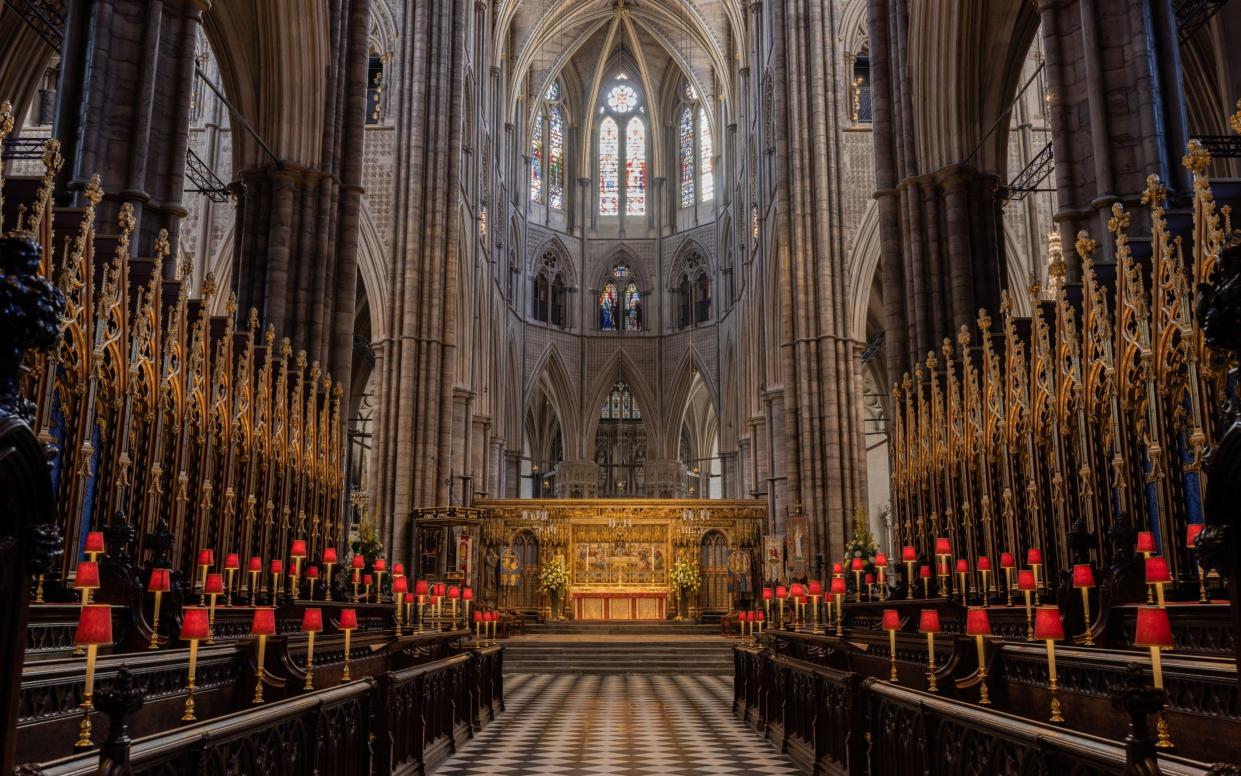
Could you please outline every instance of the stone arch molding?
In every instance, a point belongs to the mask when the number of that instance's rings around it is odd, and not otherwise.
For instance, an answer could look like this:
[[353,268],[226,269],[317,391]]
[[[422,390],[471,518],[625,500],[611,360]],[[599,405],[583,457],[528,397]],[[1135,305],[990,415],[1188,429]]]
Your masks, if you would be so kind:
[[696,347],[690,346],[684,353],[674,373],[674,377],[666,392],[669,400],[666,406],[669,414],[668,421],[675,425],[668,427],[669,432],[664,440],[663,455],[666,460],[676,460],[679,452],[678,448],[680,432],[691,391],[696,378],[700,378],[710,401],[714,408],[717,421],[721,417],[720,406],[720,396],[715,375],[711,374]]
[[558,350],[554,345],[549,345],[543,352],[531,373],[531,378],[523,390],[522,411],[521,415],[523,426],[525,416],[529,412],[535,389],[541,382],[559,418],[565,457],[567,461],[581,458],[582,449],[579,418],[576,410],[575,393],[570,375]]
[[556,265],[563,275],[567,290],[578,290],[578,279],[575,264],[567,248],[562,241],[559,236],[553,236],[541,244],[538,249],[531,254],[529,261],[529,276],[533,278],[537,276],[543,267],[544,257],[550,254],[555,258]]
[[[705,272],[712,281],[714,266],[711,253],[696,239],[689,237],[684,240],[678,250],[675,258],[671,265],[666,284],[668,289],[674,290],[681,275],[687,272],[696,276],[698,271]],[[699,263],[695,266],[688,266],[695,261]]]
[[599,371],[586,395],[586,400],[583,405],[584,419],[582,425],[581,449],[589,460],[594,460],[595,450],[595,438],[600,420],[600,410],[608,393],[616,382],[623,381],[628,385],[641,412],[643,425],[647,435],[648,450],[663,450],[665,445],[665,425],[661,412],[663,408],[656,399],[654,392],[641,371],[624,350],[617,349]]

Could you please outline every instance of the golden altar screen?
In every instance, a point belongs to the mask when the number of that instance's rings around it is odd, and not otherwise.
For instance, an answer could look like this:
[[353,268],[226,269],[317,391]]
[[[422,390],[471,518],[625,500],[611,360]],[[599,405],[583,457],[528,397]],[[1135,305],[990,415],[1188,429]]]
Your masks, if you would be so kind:
[[598,525],[572,525],[572,544],[573,581],[579,585],[600,586],[604,585],[663,586],[667,585],[667,571],[670,564],[669,528],[667,524],[633,525],[619,533]]

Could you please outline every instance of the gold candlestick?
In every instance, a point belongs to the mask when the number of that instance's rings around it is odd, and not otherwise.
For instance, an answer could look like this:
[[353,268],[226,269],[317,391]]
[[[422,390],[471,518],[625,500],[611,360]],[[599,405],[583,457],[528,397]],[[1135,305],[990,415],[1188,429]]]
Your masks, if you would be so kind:
[[307,633],[308,639],[306,673],[306,679],[304,685],[305,690],[313,690],[313,680],[314,646],[316,632],[312,630]]
[[912,561],[906,561],[905,564],[907,567],[907,592],[906,599],[912,599],[913,595],[912,590],[915,585],[913,568],[916,562]]
[[1050,717],[1049,721],[1053,723],[1060,723],[1065,721],[1061,714],[1061,706],[1058,697],[1058,692],[1056,668],[1055,663],[1055,641],[1047,638],[1046,642],[1049,665],[1049,689],[1051,697],[1050,708]]
[[1027,627],[1027,641],[1034,641],[1033,621],[1031,597],[1031,590],[1023,590],[1025,603]]
[[264,667],[265,659],[266,635],[259,635],[257,668],[256,673],[256,687],[254,696],[252,702],[254,704],[260,704],[264,703],[263,692]]
[[92,727],[90,716],[93,710],[93,704],[92,700],[95,668],[98,647],[94,644],[89,644],[86,649],[86,655],[87,663],[82,703],[80,707],[83,713],[83,717],[79,727],[79,738],[75,745],[75,749],[89,749],[93,747],[93,743],[91,739]]
[[890,681],[893,683],[898,683],[898,677],[896,657],[896,629],[889,629],[890,651]]
[[989,693],[986,682],[987,676],[985,658],[985,651],[984,638],[981,634],[976,636],[979,668],[980,690],[980,705],[990,705]]
[[1089,588],[1082,586],[1081,590],[1084,612],[1085,634],[1084,645],[1093,646],[1094,642],[1092,634],[1089,594]]
[[148,645],[148,650],[154,650],[158,649],[158,630],[162,591],[156,589],[155,594],[151,633]]
[[934,646],[934,632],[927,632],[928,644],[928,669],[929,691],[933,693],[938,691],[937,683],[935,673]]
[[843,594],[836,594],[836,636],[840,638],[843,634]]
[[187,688],[187,696],[184,707],[184,713],[181,719],[183,721],[191,722],[196,720],[195,711],[195,703],[193,697],[196,687],[196,665],[198,649],[198,639],[190,639],[190,647]]
[[344,663],[342,674],[342,683],[347,682],[351,680],[350,671],[350,646],[352,629],[348,628],[344,630],[345,635],[344,652],[345,650]]

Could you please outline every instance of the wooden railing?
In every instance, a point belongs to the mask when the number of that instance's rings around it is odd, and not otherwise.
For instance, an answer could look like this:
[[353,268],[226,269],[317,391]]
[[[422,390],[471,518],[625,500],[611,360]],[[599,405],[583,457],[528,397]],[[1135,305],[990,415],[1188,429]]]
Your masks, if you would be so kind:
[[[313,773],[347,776],[424,773],[464,743],[483,722],[494,718],[502,702],[501,647],[490,647],[468,651],[229,714],[178,729],[146,736],[117,747],[110,738],[100,752],[88,752],[31,767],[27,772],[53,776],[87,776],[102,772],[130,774],[252,773],[267,776]],[[128,761],[127,769],[115,769],[115,762]],[[100,771],[105,764],[114,770]]]
[[[1050,725],[1039,721],[1046,709],[1047,693],[1009,692],[1007,688],[1022,681],[1004,674],[1005,655],[989,662],[997,674],[989,678],[998,705],[982,706],[962,698],[977,696],[976,664],[970,667],[949,642],[953,663],[941,680],[941,695],[908,686],[917,674],[911,670],[901,671],[901,685],[874,676],[866,662],[850,660],[862,644],[847,645],[832,638],[777,632],[765,644],[736,646],[734,713],[784,751],[807,774],[869,773],[878,776],[950,776],[981,773],[1049,773],[1121,774],[1143,750],[1154,758],[1153,738],[1147,748],[1126,746],[1126,712],[1112,707],[1109,693],[1115,686],[1104,682],[1090,699],[1083,693],[1076,703],[1064,702],[1070,725]],[[1202,745],[1202,736],[1185,731],[1185,717],[1174,713],[1174,729],[1184,733],[1188,744],[1177,751],[1204,759],[1231,760],[1233,748],[1220,725],[1210,726],[1206,717],[1199,717],[1203,734],[1217,738],[1216,748]],[[1163,774],[1206,775],[1209,766],[1189,759],[1161,755],[1156,759]],[[1097,707],[1109,708],[1112,738],[1080,731],[1101,725]],[[1015,663],[1033,654],[1034,646],[1006,643],[1007,662]],[[1067,654],[1061,678],[1081,670],[1072,666],[1081,655]],[[1188,663],[1168,673],[1191,671]],[[1127,732],[1130,746],[1135,735],[1132,729]]]

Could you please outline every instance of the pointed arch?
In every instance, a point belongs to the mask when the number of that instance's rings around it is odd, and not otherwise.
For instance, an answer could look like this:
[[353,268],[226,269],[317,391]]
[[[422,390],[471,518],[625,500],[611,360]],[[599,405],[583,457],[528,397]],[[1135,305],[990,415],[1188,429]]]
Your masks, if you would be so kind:
[[664,431],[661,407],[644,375],[626,351],[618,349],[609,358],[595,376],[583,402],[583,414],[581,448],[592,461],[595,454],[595,439],[600,420],[600,410],[606,397],[616,382],[624,382],[629,388],[642,414],[641,422],[646,433],[649,450],[663,450]]
[[559,417],[565,460],[575,460],[581,456],[580,422],[576,408],[576,394],[570,374],[558,349],[553,345],[548,345],[540,356],[531,372],[531,379],[523,392],[522,413],[523,423],[537,388],[542,386]]
[[550,255],[555,258],[558,269],[563,273],[566,285],[569,290],[576,290],[578,286],[575,264],[567,247],[558,235],[554,235],[542,243],[538,248],[529,255],[528,270],[532,275],[539,270],[539,263],[543,257]]
[[673,378],[667,385],[665,394],[668,398],[666,406],[669,413],[669,421],[675,421],[676,435],[670,435],[665,441],[664,455],[671,461],[677,458],[680,428],[689,396],[696,379],[701,380],[711,403],[715,408],[717,418],[720,414],[720,395],[716,381],[718,376],[711,373],[708,369],[705,361],[696,347],[691,346],[686,349],[673,373]]

